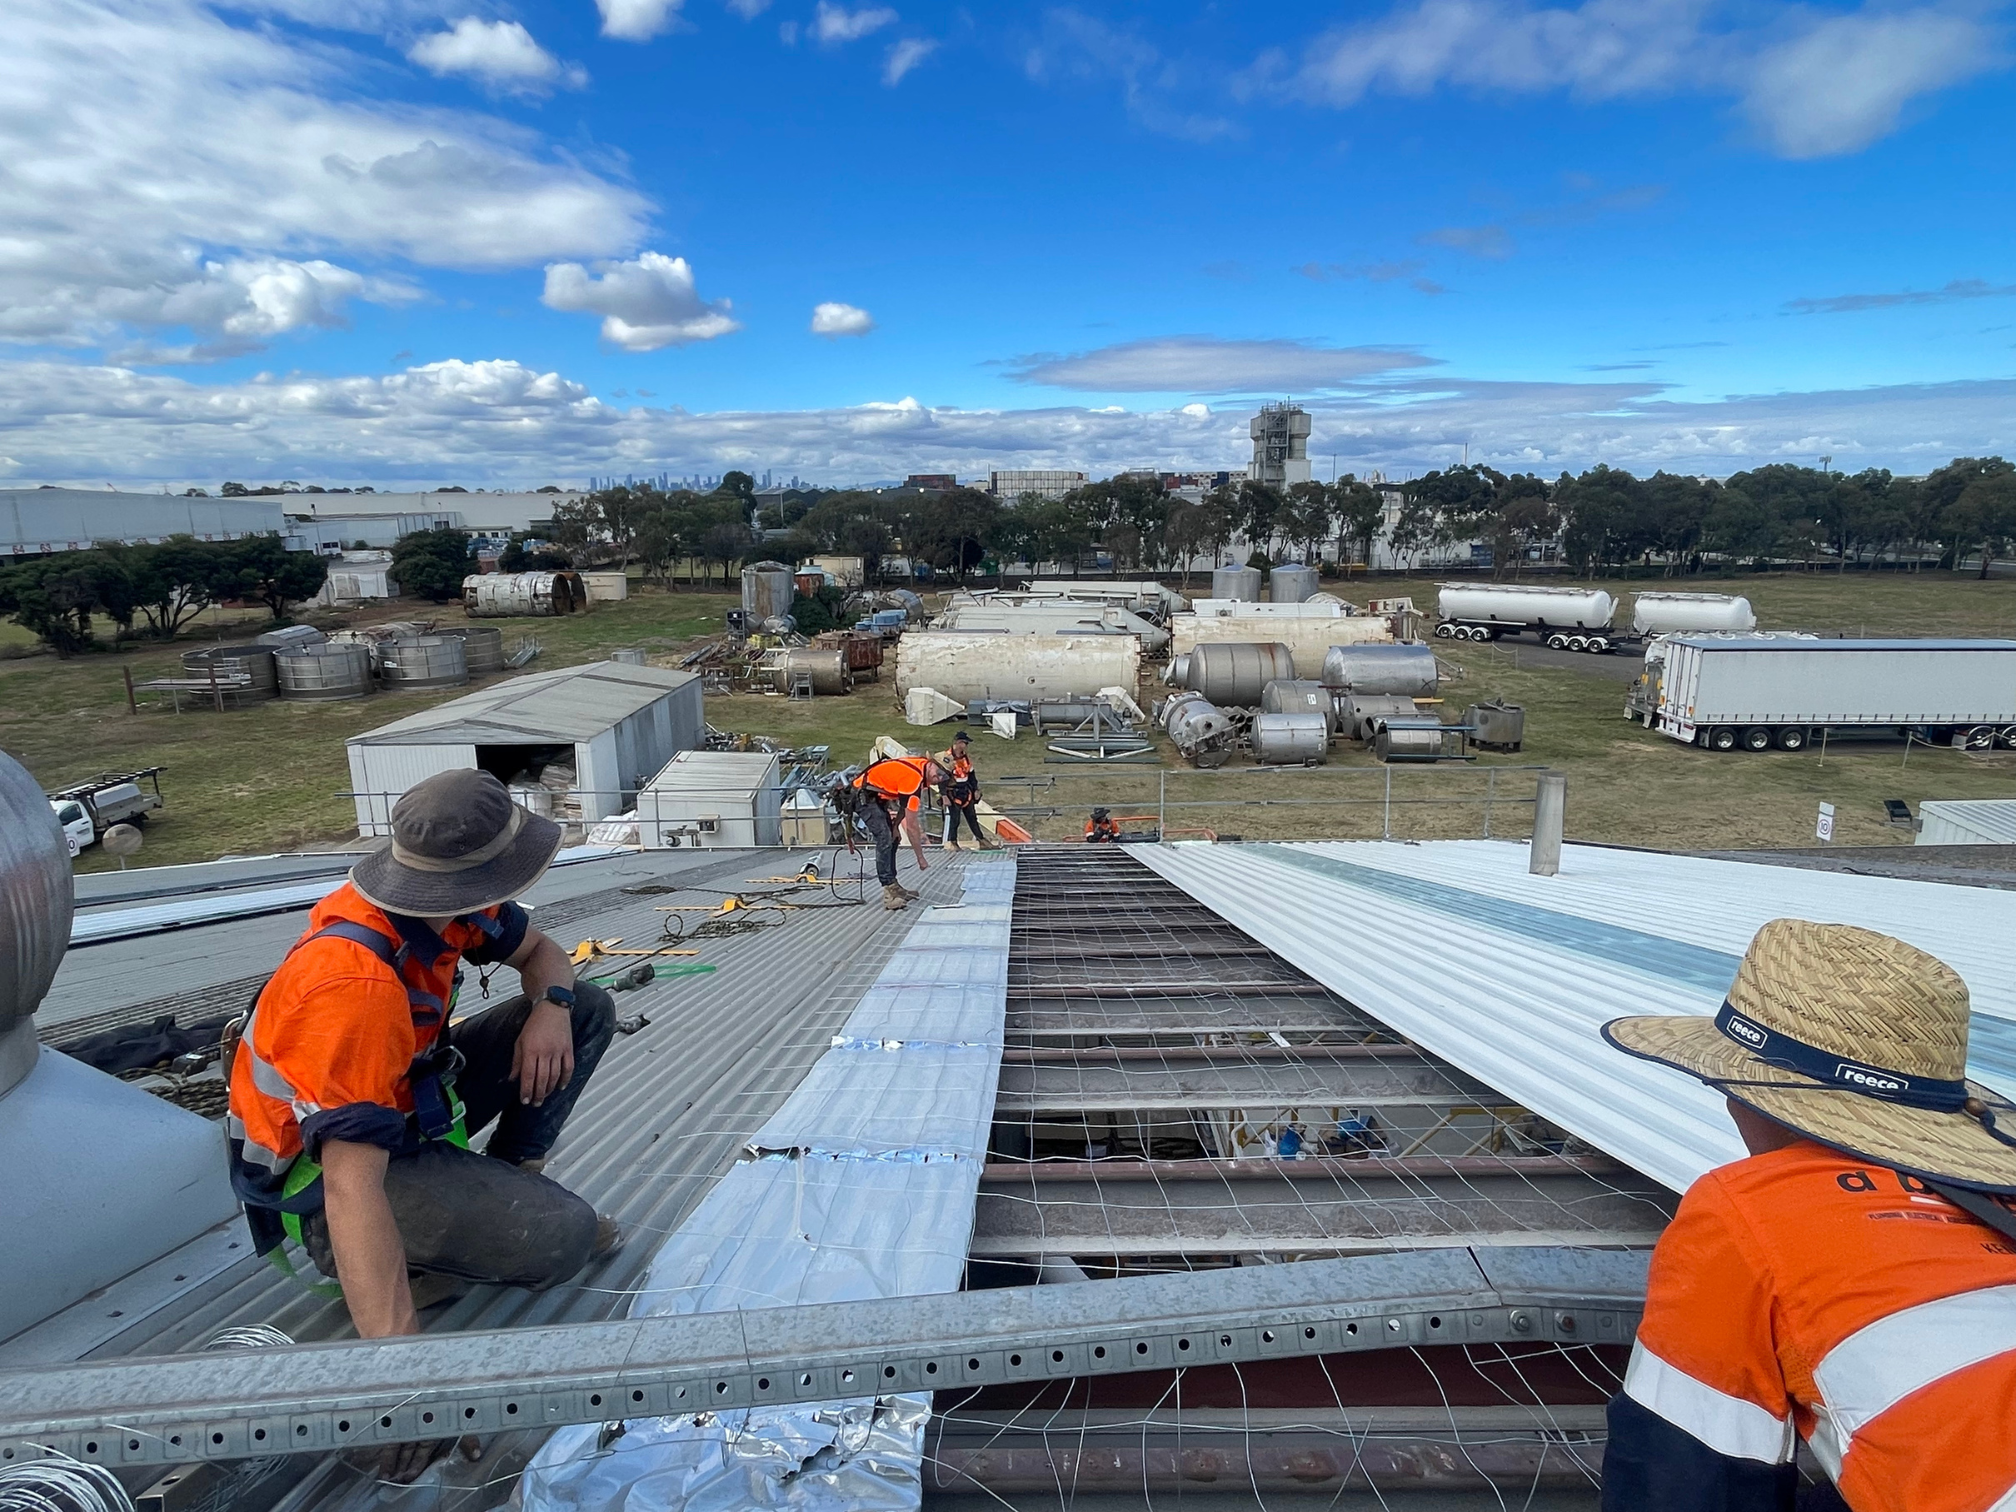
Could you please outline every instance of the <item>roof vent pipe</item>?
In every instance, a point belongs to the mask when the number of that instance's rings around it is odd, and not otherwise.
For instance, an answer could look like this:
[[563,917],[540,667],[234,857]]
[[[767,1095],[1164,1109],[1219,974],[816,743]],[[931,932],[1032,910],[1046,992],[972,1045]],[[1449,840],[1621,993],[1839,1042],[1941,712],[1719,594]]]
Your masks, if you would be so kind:
[[1533,835],[1529,846],[1529,874],[1551,876],[1559,873],[1565,814],[1566,774],[1548,772],[1540,775],[1537,786]]

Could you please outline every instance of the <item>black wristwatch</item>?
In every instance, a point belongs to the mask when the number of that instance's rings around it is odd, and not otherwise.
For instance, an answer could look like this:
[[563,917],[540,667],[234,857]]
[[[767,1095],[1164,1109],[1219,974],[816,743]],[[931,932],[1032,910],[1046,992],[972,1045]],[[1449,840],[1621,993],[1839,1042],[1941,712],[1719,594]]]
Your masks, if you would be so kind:
[[576,994],[572,989],[556,985],[548,986],[540,1002],[550,1001],[571,1012],[576,1004]]

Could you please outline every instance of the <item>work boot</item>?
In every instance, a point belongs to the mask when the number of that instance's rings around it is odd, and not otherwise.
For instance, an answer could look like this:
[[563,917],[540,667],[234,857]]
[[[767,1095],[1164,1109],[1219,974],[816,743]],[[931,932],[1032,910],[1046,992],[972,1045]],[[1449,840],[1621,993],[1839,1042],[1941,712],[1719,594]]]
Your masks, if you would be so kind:
[[905,899],[909,901],[921,901],[921,895],[919,891],[911,889],[898,882],[895,886]]
[[596,1241],[589,1258],[591,1262],[609,1259],[619,1253],[625,1246],[627,1236],[615,1218],[605,1214],[597,1214]]
[[954,838],[942,841],[942,848],[947,850],[958,851],[962,849],[961,843],[958,839]]
[[898,884],[885,884],[882,890],[884,908],[890,911],[900,911],[907,908],[908,895]]

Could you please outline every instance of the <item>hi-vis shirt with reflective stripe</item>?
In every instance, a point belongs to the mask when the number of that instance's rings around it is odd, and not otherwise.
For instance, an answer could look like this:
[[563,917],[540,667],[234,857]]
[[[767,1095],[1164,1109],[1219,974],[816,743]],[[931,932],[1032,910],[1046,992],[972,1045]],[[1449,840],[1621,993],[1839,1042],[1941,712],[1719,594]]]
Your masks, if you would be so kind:
[[[1616,1452],[1658,1460],[1658,1433],[1673,1428],[1726,1461],[1786,1465],[1803,1437],[1855,1512],[2016,1512],[2016,1246],[1913,1178],[1804,1142],[1713,1171],[1690,1189],[1654,1254],[1646,1311],[1626,1377],[1625,1394],[1651,1415],[1643,1444],[1612,1444]],[[1714,1487],[1702,1484],[1698,1504],[1684,1494],[1666,1506],[1722,1506]]]
[[871,763],[856,780],[856,786],[878,793],[889,799],[907,798],[911,807],[916,807],[916,796],[926,785],[927,757],[906,757],[901,758],[884,758]]

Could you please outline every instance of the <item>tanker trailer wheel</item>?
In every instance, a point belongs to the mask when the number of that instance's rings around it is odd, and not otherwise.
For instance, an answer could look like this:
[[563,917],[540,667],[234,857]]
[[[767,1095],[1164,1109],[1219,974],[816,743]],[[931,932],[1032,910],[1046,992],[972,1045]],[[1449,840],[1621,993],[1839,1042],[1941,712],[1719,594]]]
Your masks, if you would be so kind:
[[1586,649],[1590,654],[1607,654],[1612,648],[1612,644],[1605,636],[1590,636]]
[[1562,633],[1556,632],[1547,636],[1546,644],[1549,648],[1559,650],[1567,649],[1569,644],[1568,637]]
[[1713,750],[1724,752],[1735,750],[1738,743],[1738,732],[1732,727],[1718,727],[1709,732],[1706,743]]
[[1468,635],[1471,641],[1481,643],[1488,642],[1494,639],[1494,633],[1491,628],[1483,626],[1472,626]]
[[1976,726],[1968,729],[1963,738],[1964,748],[1973,751],[1990,750],[1996,742],[1996,731],[1990,726]]
[[1578,653],[1587,651],[1589,647],[1589,641],[1587,637],[1582,635],[1574,635],[1567,638],[1566,647],[1569,651]]
[[1786,727],[1777,732],[1777,744],[1781,750],[1796,751],[1803,749],[1808,743],[1808,733],[1803,727]]
[[1457,627],[1447,623],[1438,623],[1433,632],[1437,638],[1453,638],[1458,634]]
[[1758,752],[1768,750],[1773,742],[1771,729],[1763,727],[1752,727],[1744,730],[1741,736],[1741,744],[1747,751]]
[[1999,736],[2001,742],[2005,747],[2016,749],[2016,726],[2010,726],[2001,730]]

